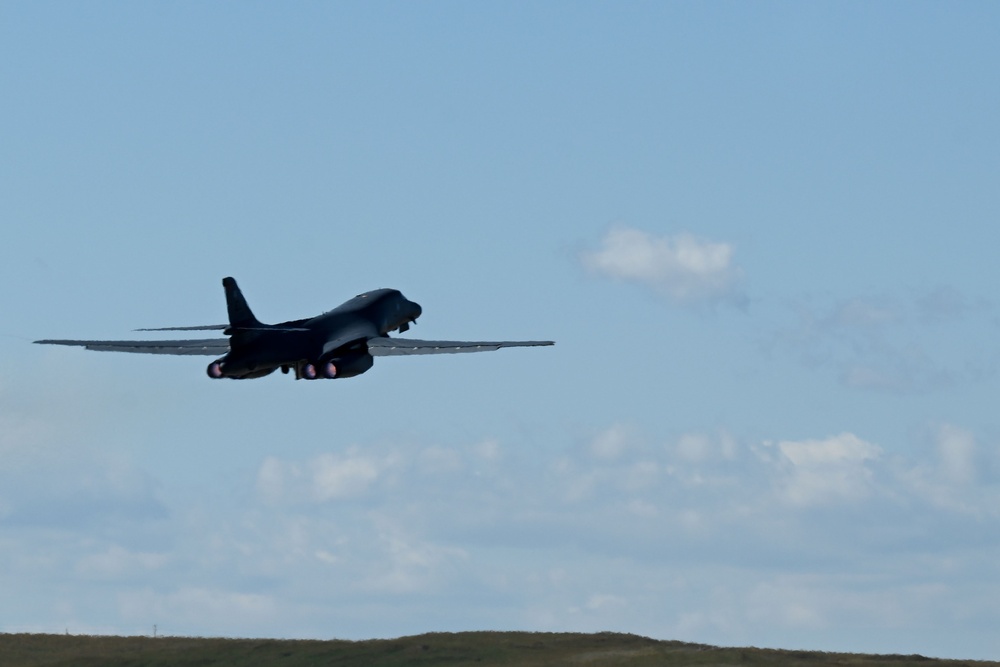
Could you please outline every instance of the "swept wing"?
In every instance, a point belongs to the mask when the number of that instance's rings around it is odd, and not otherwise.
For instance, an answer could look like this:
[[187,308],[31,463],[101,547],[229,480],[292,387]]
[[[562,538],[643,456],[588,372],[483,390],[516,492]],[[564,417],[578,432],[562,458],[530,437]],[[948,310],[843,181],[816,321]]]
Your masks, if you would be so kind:
[[181,355],[195,355],[218,356],[225,354],[229,351],[229,338],[224,338],[214,339],[179,340],[141,341],[110,341],[78,340],[61,340],[49,339],[34,341],[39,344],[47,344],[77,346],[96,351],[128,352],[135,353]]
[[551,341],[439,341],[380,337],[376,337],[368,340],[367,344],[369,353],[373,356],[415,355],[434,354],[465,353],[491,351],[506,347],[516,347],[549,346],[555,344]]
[[[35,341],[35,343],[83,347],[88,350],[154,354],[218,356],[229,352],[229,338],[211,339],[142,341],[124,341],[74,340],[48,339]],[[382,337],[375,337],[367,340],[368,352],[374,356],[391,356],[466,353],[492,351],[507,347],[553,346],[553,341],[464,341],[424,340]]]
[[133,331],[149,331],[153,332],[160,331],[187,331],[210,330],[223,330],[229,327],[231,325],[223,324],[219,324],[215,325],[180,326],[154,328],[138,328]]

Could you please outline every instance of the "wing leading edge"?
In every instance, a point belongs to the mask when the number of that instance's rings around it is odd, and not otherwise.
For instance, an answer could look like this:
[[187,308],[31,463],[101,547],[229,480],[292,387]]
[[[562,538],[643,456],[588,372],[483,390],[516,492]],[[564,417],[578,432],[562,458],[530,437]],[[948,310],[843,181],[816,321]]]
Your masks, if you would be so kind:
[[553,345],[554,341],[436,341],[380,337],[375,337],[367,341],[369,354],[373,356],[388,356],[465,353],[493,351],[506,347],[520,347],[549,346]]
[[49,339],[34,341],[35,343],[84,347],[89,350],[100,351],[123,352],[153,354],[221,356],[229,351],[229,339],[225,338],[215,339],[142,341],[113,341],[59,340]]

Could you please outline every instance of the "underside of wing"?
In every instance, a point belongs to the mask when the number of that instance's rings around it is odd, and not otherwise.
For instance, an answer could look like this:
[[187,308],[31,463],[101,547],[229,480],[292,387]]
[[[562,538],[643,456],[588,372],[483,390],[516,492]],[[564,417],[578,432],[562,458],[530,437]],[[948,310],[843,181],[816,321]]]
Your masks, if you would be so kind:
[[84,347],[88,350],[153,354],[219,356],[229,352],[229,339],[225,338],[217,339],[177,340],[143,341],[114,341],[58,340],[49,339],[34,341],[35,343]]
[[551,341],[434,341],[397,338],[377,337],[368,340],[368,349],[370,354],[374,356],[386,356],[465,353],[491,351],[506,347],[520,347],[549,346],[555,344]]

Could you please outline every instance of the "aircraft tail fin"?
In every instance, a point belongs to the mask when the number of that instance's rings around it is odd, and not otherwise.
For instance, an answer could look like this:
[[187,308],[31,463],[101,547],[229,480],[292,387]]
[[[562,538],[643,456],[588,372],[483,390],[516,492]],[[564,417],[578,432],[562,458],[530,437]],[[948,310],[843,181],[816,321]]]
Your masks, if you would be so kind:
[[227,277],[222,280],[224,286],[228,312],[230,328],[254,328],[261,327],[261,324],[253,314],[234,278]]

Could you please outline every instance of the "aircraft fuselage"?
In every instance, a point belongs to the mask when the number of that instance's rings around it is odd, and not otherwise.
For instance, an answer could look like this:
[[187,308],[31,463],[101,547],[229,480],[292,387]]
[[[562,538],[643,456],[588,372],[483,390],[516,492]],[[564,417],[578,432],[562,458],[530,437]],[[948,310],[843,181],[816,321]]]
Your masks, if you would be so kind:
[[213,377],[249,378],[267,375],[280,367],[285,373],[292,368],[298,377],[349,377],[365,372],[373,363],[366,344],[368,339],[385,335],[392,331],[404,331],[420,316],[422,309],[418,304],[405,298],[397,289],[380,289],[358,295],[330,311],[309,319],[291,321],[273,325],[260,324],[253,327],[230,327],[230,351],[208,367],[209,375]]

